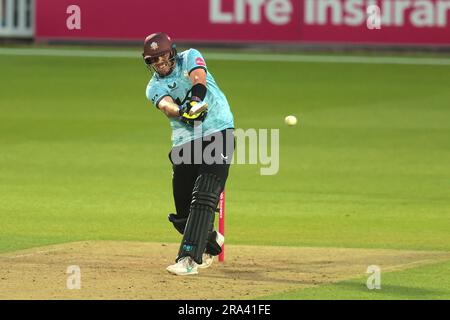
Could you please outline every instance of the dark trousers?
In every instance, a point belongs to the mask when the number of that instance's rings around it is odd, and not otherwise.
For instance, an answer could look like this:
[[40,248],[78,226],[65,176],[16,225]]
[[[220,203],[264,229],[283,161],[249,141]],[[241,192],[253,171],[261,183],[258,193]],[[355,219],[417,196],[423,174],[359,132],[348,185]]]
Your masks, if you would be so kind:
[[[186,218],[189,216],[192,194],[197,177],[206,173],[212,173],[220,178],[223,192],[228,177],[230,165],[234,150],[234,137],[232,129],[227,129],[222,131],[189,143],[179,147],[174,147],[169,155],[169,157],[173,165],[173,177],[172,181],[173,189],[173,193],[178,219]],[[181,163],[174,161],[175,155],[183,155],[186,150],[190,151],[190,155],[189,160]],[[223,146],[212,150],[212,142],[218,147],[220,143]],[[214,157],[215,161],[211,164],[211,159],[206,159],[210,156]],[[200,151],[203,155],[198,162]],[[206,157],[204,155],[206,147]]]

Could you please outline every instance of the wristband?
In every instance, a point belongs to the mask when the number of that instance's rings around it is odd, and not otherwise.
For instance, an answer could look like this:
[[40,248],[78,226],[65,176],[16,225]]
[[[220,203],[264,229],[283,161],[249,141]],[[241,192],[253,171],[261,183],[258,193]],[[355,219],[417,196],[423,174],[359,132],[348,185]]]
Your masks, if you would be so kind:
[[192,96],[191,100],[192,102],[192,98],[196,97],[197,98],[201,100],[199,101],[203,101],[204,100],[206,96],[207,90],[206,86],[200,83],[196,83],[191,89]]

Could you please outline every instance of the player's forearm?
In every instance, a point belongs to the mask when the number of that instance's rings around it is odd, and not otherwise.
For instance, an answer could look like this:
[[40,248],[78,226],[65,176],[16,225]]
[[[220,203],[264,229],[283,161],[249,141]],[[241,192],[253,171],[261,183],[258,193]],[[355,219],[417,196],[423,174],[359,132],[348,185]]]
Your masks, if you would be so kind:
[[205,99],[207,91],[206,82],[206,74],[205,70],[201,69],[195,69],[190,75],[190,79],[192,83],[191,93],[194,101],[203,100]]
[[177,104],[165,101],[164,103],[160,103],[159,108],[166,116],[171,118],[180,116],[179,115],[179,107]]

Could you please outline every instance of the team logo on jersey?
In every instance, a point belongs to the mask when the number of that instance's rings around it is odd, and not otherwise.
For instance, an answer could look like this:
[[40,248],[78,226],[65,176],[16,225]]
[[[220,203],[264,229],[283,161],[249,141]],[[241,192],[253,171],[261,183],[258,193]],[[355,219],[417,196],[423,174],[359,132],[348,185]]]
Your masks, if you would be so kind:
[[198,66],[206,66],[206,64],[204,60],[202,58],[198,57],[195,61]]
[[153,50],[157,50],[159,47],[157,43],[156,42],[152,42],[150,45],[151,49]]
[[168,84],[168,87],[172,90],[176,88],[177,86],[176,82],[174,82],[173,85]]

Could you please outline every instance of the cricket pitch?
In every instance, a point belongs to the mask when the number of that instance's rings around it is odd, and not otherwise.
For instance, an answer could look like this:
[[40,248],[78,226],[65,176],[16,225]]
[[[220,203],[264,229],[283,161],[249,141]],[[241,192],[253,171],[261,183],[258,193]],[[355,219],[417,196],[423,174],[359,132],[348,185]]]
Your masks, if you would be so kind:
[[[374,265],[380,266],[382,272],[390,272],[443,261],[450,260],[450,252],[371,249],[320,248],[226,245],[226,261],[220,264],[216,260],[209,269],[199,269],[199,275],[182,277],[169,274],[164,268],[173,263],[179,244],[111,241],[86,241],[48,246],[4,254],[0,254],[0,299],[159,299],[164,300],[215,299],[223,300],[252,299],[282,292],[321,285],[366,275],[367,266]],[[67,289],[67,280],[71,275],[66,272],[68,267],[74,265],[80,268],[81,289]]]

